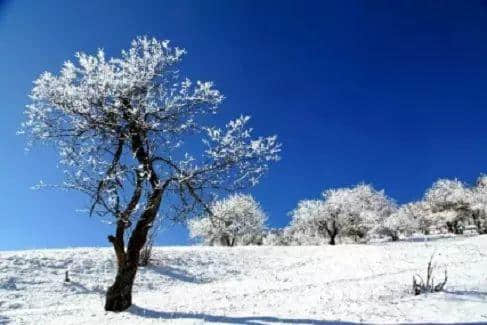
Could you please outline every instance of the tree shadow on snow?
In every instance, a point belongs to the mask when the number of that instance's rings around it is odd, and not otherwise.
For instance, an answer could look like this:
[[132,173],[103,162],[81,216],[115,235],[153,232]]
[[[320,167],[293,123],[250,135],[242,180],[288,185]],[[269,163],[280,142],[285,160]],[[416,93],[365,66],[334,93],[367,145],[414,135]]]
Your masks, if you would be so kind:
[[[199,320],[207,322],[234,324],[259,325],[271,323],[284,324],[324,324],[351,325],[360,324],[358,323],[338,321],[331,321],[311,319],[303,319],[283,318],[268,316],[260,316],[238,317],[224,316],[212,315],[201,313],[168,312],[152,310],[140,307],[136,305],[132,305],[128,311],[132,314],[147,318],[158,319],[164,319],[168,320],[173,319],[188,319]],[[360,323],[361,324],[367,324],[365,323]]]
[[167,265],[161,266],[163,265],[148,265],[146,269],[157,273],[161,275],[175,279],[183,282],[196,283],[205,283],[212,282],[208,279],[205,279],[194,275],[188,272],[183,269],[175,268]]
[[[369,325],[374,323],[362,323],[345,321],[331,320],[306,319],[292,318],[282,318],[270,316],[259,316],[237,317],[212,315],[200,313],[169,312],[150,310],[133,304],[128,310],[132,314],[146,318],[170,320],[185,319],[199,320],[210,323],[241,324],[248,325],[279,324],[305,324],[345,325],[355,325],[362,324]],[[459,323],[420,323],[426,325],[440,325],[457,324]],[[467,323],[461,323],[467,325],[476,325],[487,324],[487,322],[471,322]]]
[[11,321],[10,320],[8,317],[0,315],[0,324],[7,324]]
[[83,294],[95,294],[93,293],[103,294],[105,293],[103,289],[98,287],[96,288],[90,289],[88,288],[84,285],[78,282],[72,280],[69,282],[65,282],[64,285],[69,288],[70,288],[76,292],[74,293]]
[[487,292],[468,290],[460,290],[454,291],[444,290],[444,293],[455,296],[453,298],[453,299],[460,300],[483,301],[487,301]]

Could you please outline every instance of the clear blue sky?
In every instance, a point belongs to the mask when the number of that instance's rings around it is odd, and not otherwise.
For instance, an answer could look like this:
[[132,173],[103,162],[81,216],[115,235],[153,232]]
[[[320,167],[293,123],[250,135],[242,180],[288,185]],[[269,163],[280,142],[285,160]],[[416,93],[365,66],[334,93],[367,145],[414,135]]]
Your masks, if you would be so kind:
[[[106,236],[113,228],[74,210],[85,207],[85,198],[79,194],[50,191],[32,191],[28,188],[40,180],[57,181],[60,177],[53,149],[39,148],[28,154],[24,153],[25,138],[16,135],[33,81],[44,70],[57,72],[64,61],[72,58],[76,51],[92,52],[101,47],[111,56],[117,56],[136,35],[147,35],[169,40],[189,51],[181,71],[193,79],[213,80],[227,98],[222,106],[221,121],[243,114],[252,114],[255,132],[262,135],[277,133],[283,145],[282,161],[274,166],[261,184],[252,191],[269,215],[270,226],[285,226],[289,220],[287,213],[301,199],[318,197],[325,188],[353,185],[362,181],[371,183],[400,202],[419,199],[430,184],[439,177],[457,177],[470,183],[487,168],[487,1],[157,1],[42,1],[0,1],[0,99],[2,108],[0,135],[0,249],[7,249],[107,245]],[[159,245],[187,244],[187,234],[181,226],[166,228],[159,236]]]

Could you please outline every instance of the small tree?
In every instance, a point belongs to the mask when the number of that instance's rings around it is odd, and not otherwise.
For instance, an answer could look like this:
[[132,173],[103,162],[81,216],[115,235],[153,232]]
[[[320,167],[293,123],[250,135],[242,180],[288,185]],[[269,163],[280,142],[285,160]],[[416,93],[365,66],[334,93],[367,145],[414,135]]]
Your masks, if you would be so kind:
[[328,221],[328,215],[326,214],[324,202],[323,200],[303,200],[298,203],[296,208],[290,212],[291,217],[292,219],[289,226],[285,231],[285,233],[294,243],[301,244],[320,244],[324,238],[329,237],[330,244],[335,245],[335,236],[329,236],[326,229],[331,229],[332,225],[327,223]]
[[[29,134],[32,141],[54,144],[58,148],[65,178],[62,187],[79,191],[88,195],[90,200],[89,213],[113,217],[116,233],[107,237],[114,247],[118,265],[118,269],[114,284],[108,289],[105,306],[107,311],[123,311],[132,304],[132,288],[138,266],[140,252],[146,242],[148,233],[159,211],[171,207],[177,218],[210,210],[207,205],[219,191],[240,189],[257,184],[271,162],[279,159],[280,146],[273,137],[251,139],[251,129],[247,128],[249,117],[242,116],[230,122],[222,129],[210,125],[208,116],[215,113],[224,96],[209,82],[192,82],[188,79],[180,80],[177,66],[186,52],[182,49],[170,46],[169,42],[142,37],[133,41],[128,51],[123,51],[120,58],[106,59],[102,49],[95,55],[77,53],[77,65],[67,60],[58,76],[45,71],[34,83],[31,95],[32,102],[26,109],[26,120],[20,130]],[[203,150],[195,150],[198,138],[203,141]],[[189,150],[199,154],[193,157]],[[129,240],[125,244],[126,233]]]
[[412,208],[411,203],[400,206],[398,210],[394,212],[384,219],[381,225],[378,229],[379,234],[391,237],[392,241],[397,241],[400,234],[410,235],[419,229],[419,225],[418,218],[415,217],[414,211]]
[[428,202],[422,201],[418,201],[414,202],[411,202],[401,206],[405,213],[409,214],[412,218],[416,220],[418,229],[420,231],[425,235],[429,234],[430,228],[434,224],[434,220],[432,215],[431,208]]
[[201,238],[205,244],[210,245],[219,244],[225,246],[233,246],[237,244],[247,245],[260,243],[265,229],[265,222],[267,218],[260,206],[251,195],[235,194],[227,198],[213,203],[210,207],[211,213],[207,213],[203,218],[190,220],[188,223],[191,238]]
[[291,244],[291,242],[288,236],[286,236],[285,231],[284,229],[275,228],[273,229],[268,229],[264,232],[263,241],[262,240],[263,245],[272,246],[286,246]]
[[440,179],[434,183],[430,189],[428,189],[425,195],[425,200],[431,207],[432,211],[435,215],[435,221],[446,225],[450,231],[458,234],[462,232],[463,223],[472,216],[472,191],[461,182],[458,180]]
[[376,229],[382,222],[387,217],[396,210],[396,206],[394,202],[385,195],[384,191],[377,191],[372,186],[364,184],[360,184],[351,188],[344,188],[326,191],[324,194],[326,204],[331,215],[333,215],[335,220],[339,220],[342,226],[342,232],[355,238],[363,238]]
[[472,204],[471,208],[473,213],[472,214],[472,220],[476,227],[479,234],[483,234],[487,233],[487,176],[482,175],[477,179],[475,187],[472,190]]
[[376,228],[378,224],[392,213],[396,208],[394,202],[387,197],[383,191],[377,191],[369,185],[361,184],[351,188],[343,188],[326,190],[323,194],[323,200],[304,200],[299,202],[297,208],[291,212],[292,220],[288,232],[293,232],[293,236],[299,235],[305,237],[321,236],[323,238],[329,238],[329,245],[335,245],[337,236],[341,233],[348,235],[362,237],[366,236],[369,231]]

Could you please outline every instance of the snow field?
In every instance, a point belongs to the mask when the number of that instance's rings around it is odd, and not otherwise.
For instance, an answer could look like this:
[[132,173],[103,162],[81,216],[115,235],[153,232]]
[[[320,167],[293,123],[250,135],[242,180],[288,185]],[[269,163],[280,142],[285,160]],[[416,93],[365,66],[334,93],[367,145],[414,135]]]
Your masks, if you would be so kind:
[[[379,243],[368,245],[309,246],[203,247],[158,247],[154,249],[152,265],[139,270],[134,289],[133,306],[125,313],[106,313],[103,309],[105,291],[114,279],[116,268],[113,250],[108,248],[86,248],[0,252],[0,323],[31,324],[68,324],[211,323],[250,324],[299,323],[305,324],[350,322],[389,323],[417,322],[422,323],[487,322],[487,236],[445,238],[422,242]],[[437,275],[440,279],[446,266],[449,278],[445,292],[418,296],[411,295],[412,274],[425,275],[427,262],[434,252],[438,266]],[[72,282],[64,283],[65,270],[68,270]]]

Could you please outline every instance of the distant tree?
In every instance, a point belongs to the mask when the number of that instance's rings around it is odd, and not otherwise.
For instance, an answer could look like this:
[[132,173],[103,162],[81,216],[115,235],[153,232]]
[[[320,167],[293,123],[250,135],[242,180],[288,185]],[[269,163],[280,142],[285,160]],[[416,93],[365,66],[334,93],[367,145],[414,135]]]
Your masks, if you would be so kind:
[[475,187],[472,190],[472,206],[471,208],[473,212],[472,215],[473,222],[477,228],[478,234],[483,234],[487,233],[487,175],[482,175],[477,179]]
[[413,205],[410,203],[400,206],[398,210],[394,212],[384,219],[378,229],[378,233],[382,235],[388,236],[394,241],[398,240],[400,234],[408,235],[412,234],[419,229],[419,218],[417,218],[415,214]]
[[[168,41],[144,38],[134,39],[129,50],[123,51],[120,58],[107,59],[102,49],[95,55],[77,53],[77,65],[67,60],[58,76],[45,71],[34,83],[31,95],[32,102],[26,109],[26,120],[20,130],[29,134],[31,141],[53,144],[58,148],[65,178],[61,186],[87,194],[90,199],[90,214],[111,215],[115,224],[115,234],[108,237],[114,248],[118,263],[118,271],[114,284],[108,289],[105,306],[107,311],[123,311],[132,304],[132,287],[136,275],[140,253],[147,239],[147,235],[160,209],[173,207],[177,218],[210,210],[207,204],[218,191],[240,189],[257,184],[270,162],[278,160],[280,148],[275,136],[253,139],[247,124],[249,117],[242,116],[228,123],[223,130],[206,124],[224,98],[211,82],[192,82],[188,79],[180,80],[177,65],[182,59],[185,50],[170,46]],[[203,140],[203,150],[197,149],[198,139]],[[126,234],[129,238],[126,246],[124,239]],[[199,155],[190,155],[190,150]]]
[[436,211],[441,211],[449,209],[459,210],[464,209],[468,209],[471,201],[471,192],[463,183],[458,180],[440,179],[434,183],[430,189],[428,189],[425,195],[425,199],[432,207]]
[[264,233],[263,239],[262,242],[263,245],[272,246],[284,246],[291,245],[291,241],[289,237],[285,234],[285,229],[278,228],[275,228],[271,229],[267,229]]
[[396,208],[394,202],[385,195],[383,191],[378,191],[369,185],[361,184],[351,188],[330,189],[323,192],[323,200],[304,200],[299,202],[297,208],[291,212],[292,220],[288,230],[305,237],[312,237],[317,235],[328,239],[330,245],[335,245],[337,236],[340,234],[363,238],[383,220],[391,214]]
[[375,190],[371,185],[364,184],[360,184],[351,188],[343,188],[324,192],[324,196],[326,204],[331,215],[335,215],[335,219],[340,221],[343,226],[342,232],[356,239],[365,237],[379,226],[383,220],[396,210],[396,206],[393,200],[386,196],[384,192]]
[[327,229],[331,230],[332,224],[327,224],[328,216],[325,211],[324,200],[303,200],[298,203],[296,208],[289,213],[292,219],[289,226],[285,231],[285,235],[289,237],[290,241],[296,244],[317,244],[321,243],[321,240],[329,237],[330,244],[335,244],[335,236],[328,236]]
[[418,229],[421,232],[426,235],[429,234],[430,229],[434,223],[434,219],[431,210],[431,206],[428,202],[422,201],[414,201],[416,202],[411,202],[404,205],[403,204],[402,209],[406,210],[404,212],[410,215],[414,219],[416,220]]
[[227,198],[213,203],[210,207],[211,213],[207,213],[204,217],[190,220],[188,223],[191,238],[201,238],[205,244],[210,245],[218,244],[223,246],[227,246],[257,244],[261,242],[267,218],[260,206],[251,195],[235,194]]
[[435,221],[437,223],[445,223],[451,232],[461,233],[462,229],[462,225],[472,214],[472,191],[461,182],[458,180],[440,179],[434,183],[430,189],[428,189],[425,195],[425,201],[430,205],[432,212],[436,214]]

